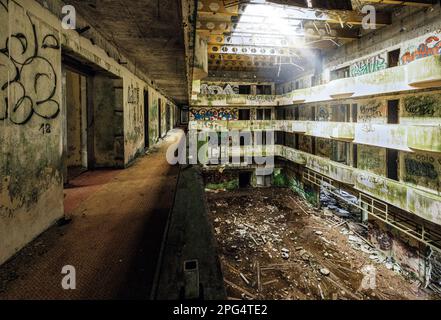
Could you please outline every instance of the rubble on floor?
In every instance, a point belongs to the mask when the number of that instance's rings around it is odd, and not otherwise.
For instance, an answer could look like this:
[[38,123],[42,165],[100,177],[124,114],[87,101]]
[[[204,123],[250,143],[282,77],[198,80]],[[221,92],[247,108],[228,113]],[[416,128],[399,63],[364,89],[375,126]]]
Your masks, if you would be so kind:
[[333,191],[336,195],[331,194],[328,189],[334,189],[334,187],[328,184],[323,183],[324,188],[321,188],[320,197],[320,201],[323,207],[329,210],[338,216],[346,218],[351,217],[357,217],[361,216],[361,210],[353,206],[358,204],[358,199],[354,196],[342,190],[335,189]]
[[377,250],[362,235],[362,225],[342,219],[328,210],[320,211],[313,208],[292,193],[290,189],[276,188],[265,188],[230,191],[207,192],[207,198],[228,294],[231,299],[299,299],[354,300],[377,299],[426,299],[431,298],[428,293],[420,289],[421,283],[404,278],[400,267]]

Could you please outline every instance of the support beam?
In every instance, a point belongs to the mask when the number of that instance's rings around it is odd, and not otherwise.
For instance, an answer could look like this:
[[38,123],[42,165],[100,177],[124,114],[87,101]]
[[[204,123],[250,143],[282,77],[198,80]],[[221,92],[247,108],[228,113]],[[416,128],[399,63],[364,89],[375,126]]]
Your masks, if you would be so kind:
[[437,3],[437,1],[435,0],[413,0],[409,1],[391,0],[359,0],[360,2],[367,3],[376,3],[381,4],[400,5],[407,6],[422,7],[430,7]]

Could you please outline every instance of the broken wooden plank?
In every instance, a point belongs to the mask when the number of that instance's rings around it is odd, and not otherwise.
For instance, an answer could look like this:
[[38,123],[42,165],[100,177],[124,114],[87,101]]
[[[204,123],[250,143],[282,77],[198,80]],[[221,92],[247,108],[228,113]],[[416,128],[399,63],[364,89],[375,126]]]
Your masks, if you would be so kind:
[[260,245],[259,244],[254,237],[250,234],[249,235],[250,237],[256,245]]
[[247,279],[243,273],[240,273],[240,276],[244,282],[248,285],[250,285],[250,281]]
[[291,199],[296,205],[298,207],[307,215],[309,216],[310,214],[301,206],[299,202],[297,202],[294,198],[290,197]]
[[276,283],[280,280],[275,279],[274,280],[268,281],[262,284],[264,286],[270,285],[271,284]]
[[256,265],[257,279],[257,287],[258,291],[261,291],[262,290],[261,279],[261,274],[260,265],[259,261],[256,261]]
[[224,279],[224,282],[233,288],[240,291],[241,292],[245,294],[253,299],[256,299],[256,296],[252,294],[246,290],[226,279]]
[[340,284],[336,281],[331,278],[332,277],[327,277],[323,279],[329,281],[342,291],[343,291],[349,295],[352,299],[356,300],[360,300],[362,299],[358,296],[349,291],[347,288]]
[[320,293],[320,295],[323,301],[325,299],[322,288],[321,288],[320,284],[318,284],[318,288]]

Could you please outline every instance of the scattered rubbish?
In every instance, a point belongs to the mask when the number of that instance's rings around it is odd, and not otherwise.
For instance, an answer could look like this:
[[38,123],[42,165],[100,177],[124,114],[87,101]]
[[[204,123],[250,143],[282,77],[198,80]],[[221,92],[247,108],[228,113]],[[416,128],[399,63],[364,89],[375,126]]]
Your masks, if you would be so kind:
[[247,285],[250,285],[250,281],[247,279],[243,273],[240,273],[240,276]]
[[331,275],[330,274],[330,273],[329,269],[325,268],[321,268],[320,271],[321,274],[325,276]]
[[[292,195],[291,190],[263,188],[238,193],[237,197],[230,197],[231,190],[220,194],[207,193],[207,197],[213,197],[214,201],[208,201],[215,226],[215,235],[218,242],[219,253],[224,275],[229,280],[225,280],[228,296],[235,298],[248,299],[316,299],[352,300],[372,299],[372,293],[376,293],[376,299],[413,299],[422,292],[408,289],[411,285],[403,278],[396,278],[396,273],[403,272],[400,266],[377,249],[363,236],[365,227],[337,216],[336,209],[345,210],[353,216],[353,212],[330,199],[330,204],[337,208],[332,212],[329,206],[322,212],[309,206],[303,200]],[[374,291],[359,291],[360,278],[363,274],[362,266],[384,264],[385,268],[376,268],[377,275],[381,275],[382,280]],[[247,290],[236,284],[240,283],[246,284]],[[281,259],[287,262],[281,263]]]

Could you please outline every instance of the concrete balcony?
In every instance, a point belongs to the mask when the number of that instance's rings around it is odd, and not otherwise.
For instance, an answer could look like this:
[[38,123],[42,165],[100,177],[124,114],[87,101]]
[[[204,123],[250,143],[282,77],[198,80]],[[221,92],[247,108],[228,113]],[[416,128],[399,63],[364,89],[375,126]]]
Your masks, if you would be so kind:
[[243,106],[288,106],[293,104],[322,102],[326,101],[339,100],[351,98],[361,98],[374,95],[395,93],[415,90],[427,88],[432,88],[441,86],[441,56],[432,56],[426,58],[420,59],[406,65],[385,69],[372,73],[356,77],[333,80],[326,84],[303,89],[299,89],[283,95],[198,95],[196,100],[191,101],[191,106],[217,106],[221,107],[238,105]]
[[280,131],[290,133],[298,133],[316,137],[344,141],[409,152],[421,151],[428,152],[441,153],[441,126],[405,125],[376,124],[362,123],[327,122],[309,121],[272,120],[267,120],[263,121],[190,121],[189,128],[195,130],[211,130],[220,132],[233,130],[244,131]]
[[334,122],[330,122],[308,121],[307,126],[306,135],[324,138],[329,139],[352,141],[354,138],[354,124],[352,123]]
[[352,98],[360,98],[374,95],[395,93],[409,91],[424,88],[431,88],[441,86],[441,56],[433,56],[417,60],[409,64],[386,69],[372,73],[356,77],[335,80],[331,81],[327,84],[293,91],[278,98],[280,102],[279,105],[285,105],[286,102],[299,100],[303,103],[310,103]]
[[[441,86],[441,56],[432,56],[427,58],[415,61],[409,64],[407,68],[407,78],[409,86],[417,88],[424,88],[437,87]],[[424,60],[424,62],[421,61]]]
[[192,106],[217,106],[221,107],[238,105],[243,106],[278,106],[277,95],[211,95],[207,94],[203,95],[199,94],[196,100],[192,100],[191,103]]
[[362,144],[393,149],[409,152],[418,151],[441,152],[441,126],[404,125],[374,124],[359,123],[355,125],[355,138],[353,142],[358,144]]
[[410,126],[408,129],[408,147],[412,150],[427,151],[432,152],[441,153],[441,125],[439,126]]
[[323,158],[281,145],[263,146],[239,147],[229,148],[229,155],[242,156],[277,156],[304,166],[314,171],[339,182],[352,186],[357,190],[376,198],[380,199],[384,202],[414,214],[424,219],[432,222],[441,226],[441,197],[401,182],[394,181],[384,177]]
[[382,200],[399,208],[410,212],[424,219],[439,225],[441,224],[441,198],[435,195],[418,189],[405,184],[363,171],[355,170],[356,174],[356,179],[355,188],[360,191]]

